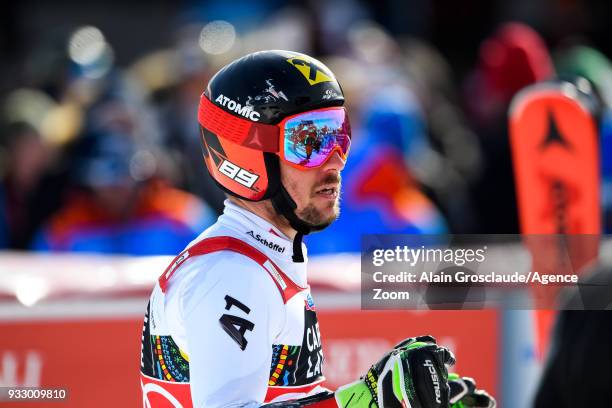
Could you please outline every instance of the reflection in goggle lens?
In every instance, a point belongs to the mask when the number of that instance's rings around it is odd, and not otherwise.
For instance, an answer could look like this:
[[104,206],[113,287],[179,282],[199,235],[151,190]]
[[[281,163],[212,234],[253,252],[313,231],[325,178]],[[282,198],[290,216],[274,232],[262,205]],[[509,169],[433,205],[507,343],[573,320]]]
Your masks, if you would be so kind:
[[324,163],[334,150],[339,147],[345,159],[350,146],[350,125],[343,109],[332,109],[334,110],[313,111],[294,117],[287,121],[284,127],[284,157],[286,161],[306,167],[316,167]]

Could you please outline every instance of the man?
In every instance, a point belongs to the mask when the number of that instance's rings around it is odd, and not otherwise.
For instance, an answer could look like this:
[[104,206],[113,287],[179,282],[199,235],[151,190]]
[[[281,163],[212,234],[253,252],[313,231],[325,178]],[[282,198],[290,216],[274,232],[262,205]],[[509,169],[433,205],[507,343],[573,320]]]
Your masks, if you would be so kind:
[[[566,291],[564,309],[558,315],[547,360],[533,405],[536,408],[584,406],[588,407],[607,406],[612,398],[612,390],[609,386],[609,371],[612,364],[612,293],[612,266],[605,261],[591,267],[581,278],[581,282],[577,286]],[[588,380],[585,380],[585,373],[588,373]],[[594,350],[597,356],[593,357]]]
[[[333,74],[322,63],[305,55],[286,51],[265,51],[248,55],[229,64],[213,77],[201,98],[199,113],[204,159],[210,175],[228,195],[223,215],[172,262],[160,279],[152,294],[145,319],[141,371],[144,406],[205,407],[245,406],[254,407],[267,403],[281,407],[317,406],[322,407],[447,407],[449,400],[446,365],[454,362],[452,355],[428,336],[409,339],[398,345],[373,366],[363,378],[334,392],[323,388],[323,357],[320,331],[306,276],[306,249],[302,242],[303,235],[325,228],[338,217],[341,173],[350,147],[350,128],[341,89]],[[332,142],[313,153],[307,163],[295,153],[293,131],[304,122],[335,130]]]

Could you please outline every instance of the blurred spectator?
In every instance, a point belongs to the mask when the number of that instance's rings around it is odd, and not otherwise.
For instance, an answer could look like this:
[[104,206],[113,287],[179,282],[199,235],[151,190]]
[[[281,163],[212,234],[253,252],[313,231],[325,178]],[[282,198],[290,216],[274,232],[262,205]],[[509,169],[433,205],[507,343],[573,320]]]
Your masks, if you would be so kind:
[[425,114],[432,146],[444,156],[452,167],[469,183],[480,176],[482,168],[482,156],[477,136],[468,126],[467,119],[460,105],[457,82],[450,64],[439,51],[430,44],[415,38],[406,37],[401,39],[402,67],[411,79]]
[[3,202],[0,206],[6,205],[7,225],[14,225],[8,230],[9,238],[6,245],[14,249],[28,249],[33,235],[45,219],[59,207],[66,182],[67,162],[63,156],[61,147],[77,135],[82,125],[82,114],[80,106],[74,103],[58,103],[46,93],[36,88],[17,88],[5,97],[2,104],[2,121],[4,125],[0,131],[0,148],[5,154],[0,154],[1,179],[5,189]]
[[35,194],[39,183],[49,164],[51,153],[48,145],[34,127],[24,122],[16,122],[7,126],[0,141],[0,161],[3,165],[0,171],[0,247],[23,248],[29,240],[35,225],[36,218],[32,213],[32,208],[36,205]]
[[526,86],[542,80],[550,79],[554,74],[554,70],[551,57],[544,41],[537,32],[527,25],[520,23],[508,23],[503,25],[489,38],[484,40],[480,48],[478,65],[468,85],[471,92],[466,100],[469,111],[480,125],[487,125],[499,118],[500,114],[504,114],[511,99],[517,92]]
[[585,45],[575,45],[562,48],[556,51],[554,57],[555,68],[559,76],[564,77],[583,77],[589,80],[596,87],[602,98],[607,106],[612,106],[612,65],[610,61],[603,53],[596,49]]
[[544,41],[537,32],[525,24],[517,23],[508,23],[503,25],[490,37],[481,44],[477,66],[466,82],[465,97],[467,110],[474,124],[475,129],[481,140],[484,158],[484,166],[481,179],[474,187],[474,202],[480,218],[480,233],[518,233],[518,222],[509,141],[507,134],[507,112],[511,100],[518,91],[530,84],[551,78],[554,74],[552,61]]
[[222,210],[225,197],[205,170],[200,143],[196,111],[203,88],[210,78],[210,62],[197,42],[202,27],[188,26],[180,29],[178,42],[175,49],[159,51],[145,56],[135,63],[131,69],[132,75],[141,81],[149,94],[149,100],[156,109],[162,134],[162,145],[173,160],[177,171],[177,186],[197,195],[218,213]]
[[428,148],[424,154],[414,154],[407,160],[416,177],[423,186],[424,190],[440,208],[447,220],[450,230],[454,233],[471,233],[477,230],[477,220],[470,194],[470,188],[481,175],[483,159],[479,142],[475,133],[468,127],[467,120],[458,103],[457,87],[451,73],[451,67],[439,52],[432,46],[415,38],[403,38],[400,43],[402,54],[401,67],[410,79],[422,110],[423,123],[428,141]]
[[41,228],[32,246],[36,250],[98,252],[140,255],[171,254],[179,251],[215,220],[212,210],[194,196],[170,187],[167,183],[156,177],[157,163],[155,156],[148,150],[138,150],[136,144],[125,134],[110,132],[106,133],[90,133],[77,142],[75,149],[75,166],[72,174],[76,188],[70,193],[61,209]]
[[609,369],[612,362],[612,357],[610,345],[612,341],[612,311],[590,311],[568,310],[560,313],[557,323],[550,357],[540,385],[534,406],[536,408],[602,407],[607,406],[612,398],[612,389],[609,385]]
[[612,295],[608,290],[612,281],[612,269],[610,264],[603,263],[594,267],[582,283],[571,289],[564,307],[571,310],[564,310],[559,313],[553,337],[553,342],[548,359],[533,406],[536,408],[597,407],[609,406],[612,399],[612,389],[609,385],[609,372],[612,361]]

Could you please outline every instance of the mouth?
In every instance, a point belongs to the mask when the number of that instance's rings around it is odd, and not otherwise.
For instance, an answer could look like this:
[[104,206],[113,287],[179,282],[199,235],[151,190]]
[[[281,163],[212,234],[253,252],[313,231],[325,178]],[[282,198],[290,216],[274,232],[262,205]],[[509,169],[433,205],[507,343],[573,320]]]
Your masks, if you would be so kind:
[[339,186],[337,185],[325,185],[315,191],[315,195],[323,198],[330,199],[336,199],[338,196],[339,190]]

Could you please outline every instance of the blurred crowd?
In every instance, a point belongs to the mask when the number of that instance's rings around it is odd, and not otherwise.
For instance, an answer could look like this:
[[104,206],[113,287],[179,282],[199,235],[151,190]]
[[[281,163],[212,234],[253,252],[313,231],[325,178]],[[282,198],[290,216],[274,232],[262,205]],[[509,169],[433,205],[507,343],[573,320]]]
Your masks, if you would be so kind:
[[93,25],[76,25],[30,56],[27,74],[0,97],[0,248],[46,251],[85,251],[142,255],[176,253],[214,221],[222,209],[224,196],[207,174],[202,160],[196,112],[199,98],[212,74],[234,58],[261,49],[286,49],[314,54],[331,68],[344,88],[353,131],[353,144],[344,173],[340,220],[308,242],[310,254],[360,250],[359,233],[519,233],[507,129],[507,111],[513,96],[527,85],[557,77],[585,76],[602,98],[601,139],[603,185],[602,208],[612,208],[612,123],[608,109],[612,103],[612,66],[607,56],[582,39],[570,38],[551,47],[534,28],[519,22],[502,23],[482,39],[470,69],[461,73],[431,44],[417,36],[392,34],[374,19],[371,10],[352,1],[331,3],[309,2],[309,9],[297,6],[277,7],[263,19],[256,13],[238,13],[233,20],[205,18],[177,25],[173,46],[149,52],[127,64],[118,64],[108,34]]

